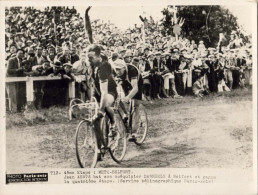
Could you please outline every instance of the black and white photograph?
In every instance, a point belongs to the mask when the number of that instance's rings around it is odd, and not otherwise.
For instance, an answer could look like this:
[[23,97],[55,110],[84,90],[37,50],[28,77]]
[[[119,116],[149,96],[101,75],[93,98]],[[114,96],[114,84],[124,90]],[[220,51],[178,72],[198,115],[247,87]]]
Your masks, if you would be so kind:
[[[243,4],[226,4],[198,5],[192,4],[187,5],[178,3],[147,5],[97,5],[84,3],[83,6],[74,5],[49,5],[45,4],[17,6],[13,4],[4,6],[4,24],[1,28],[5,35],[4,52],[5,59],[1,59],[1,67],[5,72],[4,124],[5,174],[15,173],[15,170],[25,170],[64,169],[81,170],[116,169],[153,168],[192,169],[237,169],[251,173],[256,169],[257,155],[255,151],[257,141],[254,117],[256,101],[256,74],[257,58],[256,54],[257,28],[253,23],[258,21],[253,16],[257,15],[257,3],[244,1]],[[253,178],[252,174],[246,177]]]

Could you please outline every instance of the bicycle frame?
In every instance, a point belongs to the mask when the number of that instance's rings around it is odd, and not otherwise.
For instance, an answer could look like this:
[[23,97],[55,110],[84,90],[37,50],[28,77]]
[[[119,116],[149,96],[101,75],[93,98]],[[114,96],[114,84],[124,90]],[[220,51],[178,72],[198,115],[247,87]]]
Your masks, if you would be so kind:
[[[133,100],[129,100],[129,105],[128,116],[129,114],[128,121],[128,125],[125,125],[124,121],[122,120],[123,122],[124,127],[126,128],[127,132],[132,133],[132,118],[134,111],[134,100],[132,99]],[[120,105],[121,104],[125,104],[121,101],[121,97],[120,99],[121,96],[118,96],[118,98],[116,100],[114,108],[114,111],[117,111],[119,115],[120,118],[123,119],[122,113],[121,113],[119,109],[122,109]]]
[[[84,109],[90,110],[90,113],[86,115],[87,116],[83,119],[81,119],[88,122],[92,125],[94,125],[93,123],[93,119],[96,115],[97,114],[99,109],[99,105],[95,97],[94,96],[91,100],[91,102],[82,103],[76,104],[71,106],[69,110],[69,117],[71,121],[71,116],[73,108],[77,106],[81,109],[86,108]],[[101,143],[105,146],[107,142],[105,139],[106,135],[105,135],[101,132],[101,128],[100,130],[95,129],[96,136],[100,139],[97,139],[97,142],[101,141]],[[103,120],[105,120],[106,114],[104,114]],[[83,101],[79,99],[74,99],[82,102],[84,102]]]

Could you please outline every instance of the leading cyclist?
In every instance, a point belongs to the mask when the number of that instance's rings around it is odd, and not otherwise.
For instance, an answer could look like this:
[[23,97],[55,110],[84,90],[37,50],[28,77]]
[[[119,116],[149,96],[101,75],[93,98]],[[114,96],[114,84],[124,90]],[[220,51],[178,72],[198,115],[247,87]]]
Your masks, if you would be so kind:
[[[100,104],[100,108],[98,113],[95,119],[94,120],[94,124],[96,128],[96,130],[100,131],[101,130],[100,123],[101,118],[103,118],[105,111],[110,120],[110,130],[114,129],[115,125],[114,115],[114,111],[111,107],[117,97],[116,83],[112,74],[112,68],[108,60],[107,56],[102,53],[101,50],[101,46],[95,44],[91,44],[87,49],[88,57],[88,59],[93,71],[92,76],[94,87],[93,91],[93,95],[97,100]],[[102,134],[100,132],[96,134],[99,136]],[[102,145],[98,145],[98,149],[100,149]],[[100,160],[100,152],[98,156],[99,160]],[[99,140],[102,138],[98,137],[96,138]]]

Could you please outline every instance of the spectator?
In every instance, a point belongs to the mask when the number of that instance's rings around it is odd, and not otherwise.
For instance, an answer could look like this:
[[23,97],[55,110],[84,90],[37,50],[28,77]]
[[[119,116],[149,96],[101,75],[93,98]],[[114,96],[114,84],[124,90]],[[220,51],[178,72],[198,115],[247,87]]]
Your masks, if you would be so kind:
[[43,49],[42,46],[37,46],[36,51],[37,65],[42,65],[46,59],[42,54]]
[[63,46],[63,53],[59,58],[59,60],[63,66],[65,63],[71,63],[71,57],[69,48],[65,46],[64,48]]
[[[26,102],[26,96],[25,91],[26,93],[25,83],[21,82],[16,82],[18,83],[11,83],[7,84],[7,90],[9,99],[10,97],[11,103],[11,110],[14,112],[21,112]],[[17,55],[14,57],[9,59],[7,65],[7,76],[23,76],[23,70],[22,63],[24,55],[24,51],[22,49],[18,49],[17,51]]]
[[197,97],[203,97],[204,95],[208,95],[209,93],[207,89],[205,87],[203,83],[203,75],[201,75],[201,70],[200,72],[199,70],[200,74],[197,78],[197,79],[193,85],[192,90],[193,90],[193,94]]

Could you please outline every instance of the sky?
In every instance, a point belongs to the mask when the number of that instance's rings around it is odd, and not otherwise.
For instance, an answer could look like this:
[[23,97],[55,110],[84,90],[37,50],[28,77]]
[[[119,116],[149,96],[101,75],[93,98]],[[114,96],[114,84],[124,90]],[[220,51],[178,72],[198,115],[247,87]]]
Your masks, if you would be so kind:
[[[164,9],[164,5],[160,6],[154,5],[156,6],[128,6],[124,7],[114,6],[96,6],[92,7],[89,13],[91,19],[99,19],[105,21],[109,21],[113,23],[118,27],[125,30],[129,27],[133,27],[135,23],[136,24],[140,25],[141,22],[138,15],[142,15],[145,12],[146,17],[151,15],[154,19],[161,19],[163,15],[162,15],[161,11]],[[223,6],[230,10],[232,14],[238,18],[238,24],[242,25],[247,34],[251,34],[252,30],[252,21],[251,6],[249,5],[234,6],[230,5],[231,6]],[[75,7],[81,15],[84,16],[85,8],[79,7]]]

